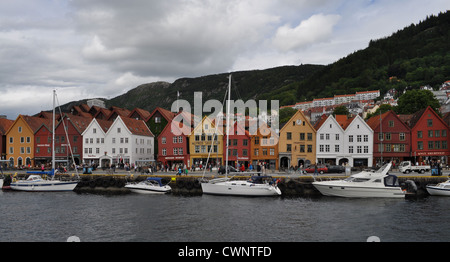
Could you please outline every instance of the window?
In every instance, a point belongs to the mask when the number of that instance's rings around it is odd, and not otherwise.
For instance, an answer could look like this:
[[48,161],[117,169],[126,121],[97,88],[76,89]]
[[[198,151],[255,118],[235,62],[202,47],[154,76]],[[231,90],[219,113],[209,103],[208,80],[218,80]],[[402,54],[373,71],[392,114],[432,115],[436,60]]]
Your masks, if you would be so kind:
[[255,145],[259,145],[259,137],[257,136],[255,136],[255,140],[254,141]]
[[300,152],[303,153],[305,152],[305,145],[300,145]]
[[349,153],[353,153],[353,146],[349,146]]
[[307,145],[307,152],[310,153],[312,152],[312,145]]
[[200,146],[196,145],[195,148],[195,153],[200,153]]
[[435,130],[435,137],[440,137],[440,130]]
[[257,156],[259,155],[259,149],[254,149],[254,155]]
[[357,135],[357,142],[361,142],[362,140],[362,136],[361,135]]
[[[305,133],[300,133],[300,140],[303,140],[304,142],[305,138]],[[323,141],[323,136],[322,139]]]
[[428,127],[432,127],[433,125],[433,120],[431,119],[427,119],[427,125]]
[[320,134],[320,140],[324,140],[324,134]]
[[388,120],[388,126],[390,127],[394,127],[394,121],[390,120],[389,122]]
[[22,127],[20,125],[18,128],[18,132],[21,133],[22,131]]
[[433,143],[434,145],[433,141],[428,141],[428,149],[433,149]]
[[184,137],[180,136],[178,138],[178,143],[183,143],[183,138]]
[[364,153],[369,153],[369,151],[368,146],[364,146]]
[[330,145],[325,145],[325,152],[330,152]]
[[267,154],[267,149],[265,148],[263,148],[263,156],[266,156]]
[[307,139],[308,141],[312,141],[312,133],[307,133]]
[[423,134],[422,131],[417,131],[417,138],[423,138]]
[[339,145],[335,145],[335,152],[339,152]]
[[446,137],[447,135],[447,130],[442,130],[442,134],[441,132],[442,136],[442,137]]
[[243,146],[248,146],[248,139],[244,139],[243,142]]
[[319,152],[324,152],[324,145],[319,145]]
[[173,155],[177,155],[178,153],[178,148],[173,148]]
[[433,137],[433,131],[432,130],[428,130],[428,137]]
[[291,144],[287,144],[286,152],[291,152],[292,146]]
[[353,135],[349,135],[349,142],[353,142]]
[[363,136],[364,140],[362,141],[367,142],[368,142],[368,135],[365,135]]
[[362,147],[361,146],[357,146],[357,152],[358,154],[362,153]]
[[418,141],[417,143],[417,147],[419,150],[423,150],[423,141]]
[[336,134],[335,136],[335,140],[338,141],[339,139],[339,134]]
[[405,139],[405,133],[399,133],[399,139],[400,141],[404,141]]
[[121,128],[117,128],[117,133],[121,133]]
[[165,156],[166,156],[167,152],[166,148],[163,148],[162,151],[162,155]]
[[162,144],[166,144],[166,137],[162,137],[161,140],[161,142]]
[[330,134],[326,134],[326,140],[329,140],[330,138]]
[[389,141],[390,139],[391,141],[391,133],[386,133],[385,135],[385,139]]
[[173,142],[174,144],[177,143],[177,139],[178,140],[176,136],[173,137]]
[[291,132],[287,132],[286,134],[287,136],[287,140],[291,140],[292,138],[292,133]]
[[275,149],[271,148],[270,150],[270,154],[271,156],[275,155]]

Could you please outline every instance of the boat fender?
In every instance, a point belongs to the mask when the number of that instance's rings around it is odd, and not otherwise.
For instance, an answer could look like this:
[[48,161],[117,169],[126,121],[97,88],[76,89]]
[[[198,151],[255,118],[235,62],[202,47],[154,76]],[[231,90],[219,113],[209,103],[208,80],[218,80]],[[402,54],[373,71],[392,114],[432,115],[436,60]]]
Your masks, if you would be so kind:
[[408,189],[410,189],[410,188],[414,191],[412,192],[417,192],[417,188],[418,190],[416,183],[414,181],[410,180],[406,180],[405,182],[408,186]]

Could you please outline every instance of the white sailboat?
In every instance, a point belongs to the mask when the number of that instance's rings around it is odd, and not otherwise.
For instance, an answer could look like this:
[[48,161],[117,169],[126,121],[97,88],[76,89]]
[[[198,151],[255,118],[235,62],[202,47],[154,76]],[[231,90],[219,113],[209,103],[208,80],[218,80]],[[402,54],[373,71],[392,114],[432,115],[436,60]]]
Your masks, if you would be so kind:
[[[52,144],[52,170],[48,172],[26,172],[32,174],[25,180],[19,180],[11,182],[10,186],[12,190],[25,191],[51,192],[62,191],[73,191],[77,185],[79,181],[63,181],[54,179],[55,169],[55,143],[54,145],[55,137],[55,104],[56,92],[54,89],[53,100],[53,113]],[[45,179],[41,175],[51,176],[51,179]],[[69,139],[66,140],[69,141]]]
[[[229,172],[229,168],[225,168],[225,177],[213,179],[206,181],[201,181],[202,190],[204,194],[236,196],[277,196],[281,195],[281,191],[277,186],[275,182],[262,179],[264,177],[256,176],[246,181],[244,180],[233,180],[228,176]],[[225,166],[228,167],[228,152],[230,115],[230,104],[231,74],[229,78],[227,107],[226,132],[227,136],[226,141],[226,157]]]

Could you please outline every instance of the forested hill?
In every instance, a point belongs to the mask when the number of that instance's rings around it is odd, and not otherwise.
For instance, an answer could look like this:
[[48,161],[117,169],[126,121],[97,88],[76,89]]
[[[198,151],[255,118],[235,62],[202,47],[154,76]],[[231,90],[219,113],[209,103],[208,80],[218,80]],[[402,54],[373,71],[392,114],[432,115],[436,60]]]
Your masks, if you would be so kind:
[[435,87],[450,79],[450,10],[437,16],[431,16],[418,24],[413,24],[385,38],[371,41],[366,49],[355,52],[340,60],[323,68],[305,81],[297,83],[291,87],[296,89],[296,99],[300,101],[309,100],[316,97],[331,97],[336,94],[351,94],[358,91],[379,90],[383,93],[393,87],[400,91],[407,87],[417,88],[421,86],[428,85]]
[[[391,88],[395,88],[400,91],[407,87],[417,88],[424,85],[429,85],[436,87],[445,81],[450,80],[450,11],[434,16],[430,16],[420,23],[411,25],[386,38],[370,41],[367,48],[355,52],[327,66],[317,65],[284,66],[263,70],[233,72],[233,88],[232,99],[279,100],[281,105],[287,105],[322,97],[331,97],[338,94],[352,94],[359,91],[379,90],[383,93]],[[210,99],[216,99],[223,102],[226,87],[228,83],[228,73],[191,78],[181,78],[172,83],[159,82],[141,85],[122,95],[106,101],[107,106],[116,106],[131,109],[137,107],[152,111],[157,105],[168,109],[177,98],[177,92],[181,92],[180,98],[193,102],[194,92],[203,92],[203,101]]]

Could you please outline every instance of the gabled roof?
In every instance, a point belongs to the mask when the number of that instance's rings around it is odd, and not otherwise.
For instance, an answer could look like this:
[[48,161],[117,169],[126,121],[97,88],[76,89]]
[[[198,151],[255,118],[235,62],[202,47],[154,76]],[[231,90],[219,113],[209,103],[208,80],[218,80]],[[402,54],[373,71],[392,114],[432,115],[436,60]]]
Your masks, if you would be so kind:
[[[317,128],[316,131],[320,131],[319,130],[326,122],[330,122],[330,121],[335,123],[342,131],[342,133],[345,129],[342,126],[336,119],[337,116],[343,116],[341,115],[336,115],[336,117],[335,117],[332,115],[330,115],[327,117],[324,115],[322,115],[321,124],[319,125],[316,124]],[[346,117],[345,114],[344,116]],[[325,116],[325,119],[324,117]]]
[[142,136],[149,136],[154,137],[153,133],[152,133],[143,120],[138,120],[126,117],[118,116],[115,120],[120,119],[132,134]]
[[78,133],[82,134],[89,125],[91,122],[93,117],[89,115],[91,117],[85,117],[77,115],[68,114],[64,114],[62,121],[60,121],[57,125],[57,127],[63,123],[61,122],[68,118],[69,120],[78,132]]
[[[398,119],[398,121],[408,129],[410,129],[410,128],[396,113],[391,110],[390,110],[382,114],[381,115],[381,122],[383,122],[388,116],[392,115],[393,117]],[[367,124],[373,129],[371,130],[376,130],[380,125],[380,115],[376,115],[367,120]]]
[[156,107],[150,115],[150,117],[145,121],[147,121],[157,112],[159,112],[168,122],[174,118],[176,114],[170,111],[160,107]]
[[116,107],[117,106],[113,106],[108,110],[110,111],[108,117],[107,115],[107,120],[111,120],[112,121],[114,117],[120,116],[124,117],[128,117],[130,113],[130,110],[122,108]]
[[430,112],[440,121],[446,126],[448,127],[447,123],[429,106],[428,107],[417,112],[411,117],[410,124],[410,128],[413,129],[416,125],[422,118],[425,114],[425,112]]
[[12,125],[14,122],[14,120],[10,120],[5,118],[0,118],[0,136],[6,134],[6,133]]
[[128,115],[127,117],[132,118],[136,118],[132,116],[138,114],[140,120],[142,120],[147,121],[151,114],[149,111],[139,108],[134,108]]

